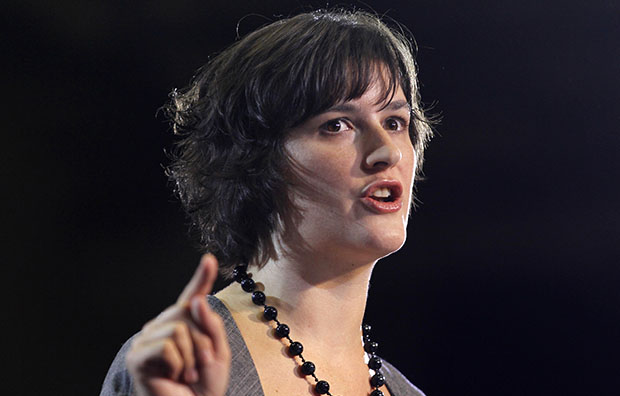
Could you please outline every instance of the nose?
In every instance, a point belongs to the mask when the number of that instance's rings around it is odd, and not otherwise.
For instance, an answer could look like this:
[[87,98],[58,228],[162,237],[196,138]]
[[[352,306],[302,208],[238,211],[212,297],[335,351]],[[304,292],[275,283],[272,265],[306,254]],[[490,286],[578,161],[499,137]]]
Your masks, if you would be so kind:
[[390,132],[382,128],[377,128],[367,134],[373,136],[369,139],[368,150],[364,162],[364,167],[368,170],[380,170],[390,168],[400,161],[402,157],[402,152],[392,139]]

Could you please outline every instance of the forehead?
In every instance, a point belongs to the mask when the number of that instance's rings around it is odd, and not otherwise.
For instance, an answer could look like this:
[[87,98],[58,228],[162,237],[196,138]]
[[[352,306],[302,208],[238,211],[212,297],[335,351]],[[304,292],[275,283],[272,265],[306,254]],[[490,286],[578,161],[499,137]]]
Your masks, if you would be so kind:
[[338,103],[328,109],[323,113],[332,112],[350,113],[367,111],[369,107],[379,111],[387,110],[388,111],[397,111],[406,110],[409,114],[411,111],[411,107],[407,101],[401,88],[398,86],[395,92],[387,98],[385,98],[384,91],[379,87],[375,87],[371,86],[361,97]]
[[374,107],[379,106],[381,111],[382,109],[398,110],[404,108],[411,110],[411,106],[401,86],[400,82],[393,80],[387,69],[384,67],[375,72],[373,77],[369,80],[366,88],[359,96],[353,97],[344,97],[339,100],[320,113],[331,111],[350,111],[354,110],[357,104],[370,105]]
[[298,126],[317,115],[338,104],[360,98],[372,90],[373,102],[388,104],[397,92],[400,85],[407,101],[411,104],[411,85],[409,79],[410,75],[405,61],[399,57],[399,53],[383,39],[374,41],[376,45],[358,43],[364,37],[350,37],[346,40],[338,40],[327,48],[310,46],[301,48],[299,56],[288,57],[284,62],[288,64],[278,68],[277,76],[270,73],[268,78],[270,82],[258,95],[274,117],[269,120],[273,128],[281,131]]

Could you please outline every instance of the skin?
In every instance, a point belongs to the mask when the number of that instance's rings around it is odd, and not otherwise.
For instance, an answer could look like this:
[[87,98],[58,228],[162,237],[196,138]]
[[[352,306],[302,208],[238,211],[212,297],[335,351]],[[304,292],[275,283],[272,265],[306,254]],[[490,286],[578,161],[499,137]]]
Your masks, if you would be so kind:
[[[408,131],[410,115],[402,89],[398,89],[391,103],[377,103],[383,91],[382,80],[377,80],[363,96],[310,119],[291,131],[286,147],[292,159],[302,167],[312,171],[301,176],[316,191],[294,190],[295,203],[303,209],[303,217],[298,227],[298,237],[278,239],[278,259],[269,261],[260,271],[253,271],[255,281],[267,291],[267,303],[278,307],[280,320],[290,326],[292,339],[301,341],[307,353],[305,358],[312,360],[336,393],[366,394],[370,392],[368,368],[364,365],[360,329],[365,309],[370,276],[377,260],[398,250],[405,241],[415,166],[415,155]],[[247,342],[266,394],[297,394],[305,387],[312,393],[305,378],[292,376],[298,363],[282,352],[284,344],[268,335],[265,324],[257,315],[258,310],[237,284],[233,284],[216,295],[229,307]],[[362,204],[359,197],[363,188],[371,182],[385,179],[399,180],[403,186],[403,207],[398,213],[375,214]]]
[[[303,212],[296,235],[274,235],[278,255],[252,276],[260,288],[266,290],[268,304],[277,306],[279,319],[291,327],[291,337],[304,345],[304,356],[316,364],[318,377],[324,375],[335,394],[368,394],[371,389],[361,341],[361,329],[371,272],[378,260],[398,250],[405,242],[415,167],[415,155],[408,131],[410,112],[403,92],[399,87],[389,103],[380,102],[385,80],[379,77],[360,98],[339,104],[290,131],[285,146],[291,159],[298,165],[303,184],[312,188],[292,188],[294,202]],[[207,306],[204,296],[210,292],[218,268],[214,256],[206,255],[176,304],[145,325],[127,357],[128,368],[136,380],[139,395],[166,396],[197,395],[224,396],[231,362],[222,321]],[[298,394],[306,388],[311,395],[314,382],[299,374],[296,361],[286,354],[286,343],[271,336],[271,327],[261,319],[260,311],[238,284],[234,283],[217,294],[231,312],[247,344],[257,369],[265,394]],[[361,190],[371,182],[385,179],[401,181],[403,188],[403,207],[398,212],[378,214],[365,207],[360,200]],[[387,387],[380,388],[387,395]]]

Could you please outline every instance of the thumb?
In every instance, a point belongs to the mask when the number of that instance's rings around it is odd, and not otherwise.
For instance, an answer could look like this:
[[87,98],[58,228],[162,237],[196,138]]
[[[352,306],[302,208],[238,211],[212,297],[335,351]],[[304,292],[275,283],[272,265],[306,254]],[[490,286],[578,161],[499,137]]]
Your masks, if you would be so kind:
[[183,302],[188,301],[195,295],[205,296],[211,292],[214,283],[217,277],[218,267],[218,262],[214,255],[210,254],[203,255],[195,272],[191,279],[185,287],[178,299],[177,302]]

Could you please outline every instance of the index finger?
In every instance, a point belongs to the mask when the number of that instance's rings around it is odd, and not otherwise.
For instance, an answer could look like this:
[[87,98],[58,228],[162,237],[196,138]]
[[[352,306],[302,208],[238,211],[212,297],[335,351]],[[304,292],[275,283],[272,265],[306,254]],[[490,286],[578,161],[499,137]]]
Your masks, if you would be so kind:
[[217,260],[212,254],[206,254],[201,257],[200,263],[191,279],[182,292],[177,301],[179,303],[189,301],[192,297],[197,295],[204,296],[210,293],[217,276],[218,265]]

